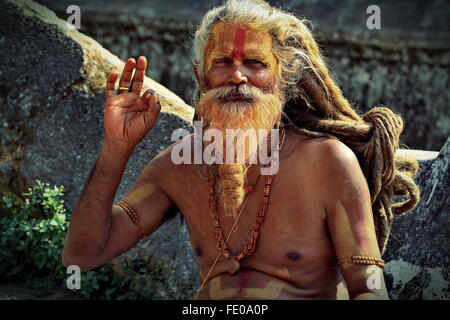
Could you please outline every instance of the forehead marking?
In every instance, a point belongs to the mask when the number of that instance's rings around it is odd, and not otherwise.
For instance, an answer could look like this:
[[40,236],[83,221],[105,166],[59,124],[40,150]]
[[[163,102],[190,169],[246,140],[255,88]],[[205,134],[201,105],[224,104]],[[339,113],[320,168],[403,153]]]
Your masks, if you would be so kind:
[[234,43],[233,42],[234,47],[233,48],[232,55],[233,59],[242,59],[244,55],[244,45],[246,37],[246,30],[244,26],[242,25],[238,25],[235,32]]

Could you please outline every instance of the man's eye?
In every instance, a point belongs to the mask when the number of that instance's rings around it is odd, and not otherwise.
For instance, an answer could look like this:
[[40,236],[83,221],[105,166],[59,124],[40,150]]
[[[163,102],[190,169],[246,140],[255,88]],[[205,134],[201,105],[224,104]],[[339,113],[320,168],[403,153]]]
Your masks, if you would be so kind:
[[227,58],[222,58],[215,60],[215,63],[218,64],[226,64],[231,63],[231,59]]
[[265,66],[266,65],[262,62],[258,60],[252,59],[248,59],[244,60],[244,63],[248,64],[253,65]]

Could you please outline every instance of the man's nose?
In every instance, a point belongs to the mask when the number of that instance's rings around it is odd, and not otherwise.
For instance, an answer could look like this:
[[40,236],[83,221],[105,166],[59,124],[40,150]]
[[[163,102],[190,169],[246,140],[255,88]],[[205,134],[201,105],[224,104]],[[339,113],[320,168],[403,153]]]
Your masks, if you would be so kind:
[[249,81],[248,80],[245,74],[244,74],[238,69],[237,69],[233,71],[231,77],[230,82],[235,85],[245,84]]

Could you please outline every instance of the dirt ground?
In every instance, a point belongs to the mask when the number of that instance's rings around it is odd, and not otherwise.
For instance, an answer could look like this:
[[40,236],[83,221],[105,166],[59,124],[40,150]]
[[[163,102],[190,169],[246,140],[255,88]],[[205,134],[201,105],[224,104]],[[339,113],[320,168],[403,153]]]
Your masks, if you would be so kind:
[[56,291],[52,293],[47,295],[43,295],[29,287],[25,286],[21,283],[12,281],[2,280],[4,281],[0,281],[0,300],[81,300],[81,298],[70,292],[61,288]]

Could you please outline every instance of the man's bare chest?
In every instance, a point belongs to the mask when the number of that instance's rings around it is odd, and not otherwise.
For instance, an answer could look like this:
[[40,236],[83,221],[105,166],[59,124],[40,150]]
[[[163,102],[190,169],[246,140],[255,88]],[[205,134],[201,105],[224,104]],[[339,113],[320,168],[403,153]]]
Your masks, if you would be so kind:
[[[317,265],[329,265],[334,257],[331,240],[328,233],[325,213],[318,199],[312,195],[300,184],[296,186],[287,186],[283,184],[283,176],[279,175],[274,179],[269,206],[261,226],[254,253],[240,261],[241,268],[255,269],[288,281],[299,278],[300,274],[317,273]],[[226,259],[222,256],[217,248],[217,239],[214,235],[215,226],[212,218],[209,213],[209,201],[208,184],[206,180],[198,182],[194,185],[194,178],[185,180],[184,187],[191,192],[179,193],[174,199],[185,218],[189,228],[191,240],[194,251],[197,256],[203,278],[216,261],[215,273],[224,271]],[[263,184],[258,184],[238,212],[238,220],[225,215],[219,204],[219,218],[220,226],[223,230],[224,239],[233,255],[237,255],[243,252],[250,238],[259,206],[262,200],[262,194]]]

